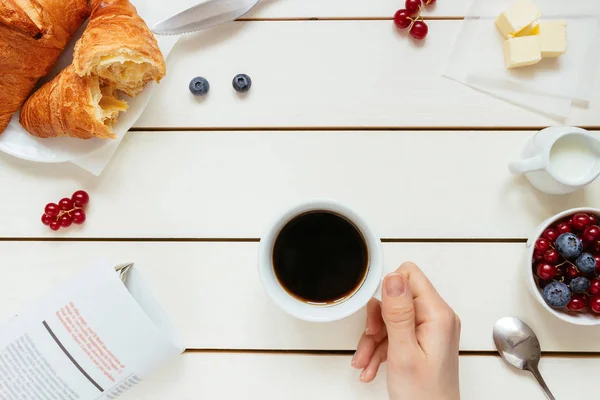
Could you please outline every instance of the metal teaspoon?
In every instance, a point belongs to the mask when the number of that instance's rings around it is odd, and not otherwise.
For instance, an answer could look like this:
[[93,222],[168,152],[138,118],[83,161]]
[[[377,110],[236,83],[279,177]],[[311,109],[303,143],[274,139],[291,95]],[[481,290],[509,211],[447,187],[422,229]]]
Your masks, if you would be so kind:
[[513,317],[507,317],[499,320],[494,327],[493,336],[496,347],[503,359],[513,366],[519,369],[528,371],[532,373],[550,400],[556,400],[548,387],[539,371],[538,367],[541,356],[541,350],[539,340],[531,328],[521,320]]

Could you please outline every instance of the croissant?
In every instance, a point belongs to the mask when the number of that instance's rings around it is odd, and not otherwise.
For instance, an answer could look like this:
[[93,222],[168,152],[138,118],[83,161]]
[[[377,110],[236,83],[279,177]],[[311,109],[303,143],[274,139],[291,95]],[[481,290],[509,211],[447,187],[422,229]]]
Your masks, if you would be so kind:
[[39,79],[47,74],[57,60],[61,52],[75,33],[89,16],[90,10],[87,0],[0,0],[0,134],[4,131],[12,116],[23,104]]
[[166,73],[165,63],[155,38],[134,7],[128,0],[91,0],[91,17],[86,29],[75,47],[73,63],[50,82],[37,91],[25,104],[21,113],[21,123],[25,129],[33,135],[44,138],[64,136],[86,139],[95,137],[102,138],[116,138],[112,128],[120,112],[127,110],[127,104],[117,98],[117,89],[131,96],[137,95],[147,83],[153,80],[160,81]]
[[115,135],[110,128],[120,112],[127,110],[127,104],[116,98],[115,88],[108,86],[101,88],[99,78],[95,76],[81,77],[75,73],[73,65],[70,65],[52,80],[40,88],[26,103],[21,112],[21,122],[25,128],[36,136],[43,138],[62,136],[69,136],[84,139],[97,138],[114,139]]
[[74,63],[76,73],[81,76],[98,75],[105,84],[112,85],[132,97],[137,95],[147,83],[153,80],[159,82],[166,75],[166,66],[156,40],[144,21],[138,14],[134,6],[127,0],[91,0],[92,12],[89,24],[84,34],[75,47],[74,56]]

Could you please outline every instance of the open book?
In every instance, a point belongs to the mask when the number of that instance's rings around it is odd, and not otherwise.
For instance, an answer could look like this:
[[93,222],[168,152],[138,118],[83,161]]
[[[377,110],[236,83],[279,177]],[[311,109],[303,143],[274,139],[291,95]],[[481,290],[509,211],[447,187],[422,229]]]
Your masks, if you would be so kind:
[[180,337],[161,307],[149,290],[139,271],[131,263],[116,267],[106,263],[101,263],[85,270],[28,310],[12,319],[0,328],[0,399],[11,400],[35,399],[87,400],[114,399],[136,385],[153,371],[184,350]]

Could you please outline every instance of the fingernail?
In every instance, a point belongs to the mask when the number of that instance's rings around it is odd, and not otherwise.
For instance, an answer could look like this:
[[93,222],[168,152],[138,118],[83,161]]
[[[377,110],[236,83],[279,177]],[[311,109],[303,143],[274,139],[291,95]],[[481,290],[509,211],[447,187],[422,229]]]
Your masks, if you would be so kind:
[[365,329],[365,333],[366,335],[370,335],[371,333],[371,331],[370,327],[368,327]]
[[403,274],[394,273],[387,276],[386,282],[386,291],[388,296],[393,297],[397,297],[403,295],[405,291],[405,278]]
[[355,361],[356,355],[354,355],[351,361],[351,366],[354,367],[355,367]]
[[363,381],[365,380],[366,376],[366,369],[362,371],[360,376],[360,380]]

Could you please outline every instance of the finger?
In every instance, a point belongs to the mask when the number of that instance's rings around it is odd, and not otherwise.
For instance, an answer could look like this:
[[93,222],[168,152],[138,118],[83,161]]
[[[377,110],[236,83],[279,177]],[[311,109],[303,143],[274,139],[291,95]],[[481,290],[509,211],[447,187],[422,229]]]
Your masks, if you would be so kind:
[[354,368],[361,369],[365,368],[369,363],[378,345],[385,339],[387,335],[385,329],[381,329],[377,335],[369,335],[363,334],[358,344],[357,349],[352,360],[352,365]]
[[417,311],[416,316],[416,326],[426,322],[430,322],[440,318],[440,317],[449,307],[439,294],[433,285],[420,268],[411,262],[406,262],[401,265],[396,272],[401,273],[405,275],[412,292]]
[[453,345],[458,343],[460,328],[460,321],[452,309],[441,297],[433,285],[421,270],[413,263],[408,262],[403,264],[398,270],[407,275],[409,285],[413,291],[413,295],[415,307],[415,317],[420,346],[425,354],[428,354],[447,347],[449,340]]
[[374,380],[377,374],[382,363],[383,363],[387,360],[388,348],[388,341],[386,340],[377,347],[375,352],[368,365],[366,366],[361,374],[360,380],[365,383],[368,383]]
[[367,324],[365,332],[368,335],[377,335],[384,326],[383,318],[382,318],[380,302],[376,299],[372,299],[367,306]]
[[382,313],[388,334],[389,348],[389,356],[395,363],[400,364],[408,363],[422,353],[416,337],[415,308],[412,291],[406,276],[402,273],[397,272],[388,275],[384,280],[382,294]]

